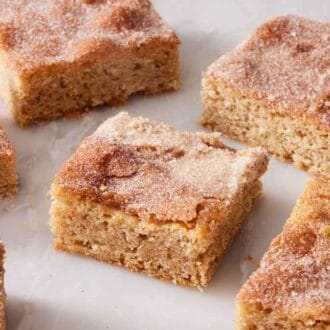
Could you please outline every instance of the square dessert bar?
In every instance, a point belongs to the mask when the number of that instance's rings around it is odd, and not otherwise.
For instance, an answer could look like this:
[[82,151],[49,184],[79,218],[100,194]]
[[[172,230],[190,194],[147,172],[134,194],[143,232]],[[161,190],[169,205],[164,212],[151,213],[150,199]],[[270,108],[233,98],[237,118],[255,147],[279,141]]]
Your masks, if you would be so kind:
[[0,241],[0,330],[5,330],[6,328],[5,308],[6,292],[5,294],[4,283],[4,266],[5,250],[3,245]]
[[330,179],[330,152],[329,148],[330,114],[330,76],[329,72],[330,50],[330,23],[323,23],[294,16],[276,17],[265,23],[252,34],[249,39],[232,51],[223,56],[209,67],[202,79],[202,101],[204,105],[204,111],[200,122],[213,130],[220,131],[236,140],[255,146],[262,146],[278,157],[312,173]]
[[16,194],[17,186],[16,163],[16,158],[15,153],[11,144],[8,139],[7,135],[4,130],[0,129],[0,197],[8,196]]
[[309,329],[322,330],[330,329],[330,186],[328,181],[314,180],[308,184],[303,194],[299,199],[283,231],[273,242],[262,260],[259,268],[250,278],[241,289],[237,299],[239,313],[238,328],[242,330],[262,330],[266,329],[299,330],[305,330]]
[[76,0],[71,1],[63,0],[54,1],[34,0],[0,0],[0,7],[0,94],[18,122],[23,125],[52,120],[56,118],[77,116],[92,107],[104,104],[115,105],[125,103],[129,95],[138,92],[149,94],[178,89],[180,83],[179,72],[179,41],[175,33],[158,15],[149,0],[92,0],[88,1]]
[[218,134],[179,132],[167,125],[140,118],[133,118],[124,112],[106,121],[96,132],[85,140],[53,181],[51,192],[52,198],[50,227],[55,237],[55,248],[63,251],[89,256],[139,272],[185,286],[198,287],[206,286],[233,239],[261,191],[260,177],[266,169],[268,162],[267,154],[259,148],[235,151],[223,145]]

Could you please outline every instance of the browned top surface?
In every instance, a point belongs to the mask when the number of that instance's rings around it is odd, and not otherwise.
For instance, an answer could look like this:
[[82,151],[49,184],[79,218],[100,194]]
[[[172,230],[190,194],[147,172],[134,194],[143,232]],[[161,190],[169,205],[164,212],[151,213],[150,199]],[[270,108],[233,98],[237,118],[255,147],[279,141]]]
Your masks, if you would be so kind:
[[260,267],[251,277],[241,290],[238,300],[247,303],[261,303],[264,309],[280,311],[286,315],[300,319],[310,319],[330,322],[330,184],[315,180],[308,184],[303,195],[299,199],[297,204],[281,235],[276,238],[262,260]]
[[89,1],[75,0],[0,0],[0,47],[8,53],[10,64],[19,69],[28,69],[42,65],[63,62],[70,62],[80,58],[86,54],[90,54],[100,49],[107,49],[107,51],[118,47],[127,49],[137,47],[148,42],[162,40],[169,40],[177,44],[177,38],[174,33],[165,22],[161,19],[152,6],[149,0],[94,0]]
[[330,23],[323,23],[294,16],[285,16],[276,18],[263,24],[252,34],[248,40],[232,51],[223,56],[209,67],[207,74],[222,80],[223,83],[240,94],[255,98],[263,102],[267,106],[287,112],[291,115],[302,115],[328,128],[330,127]]
[[216,203],[220,201],[229,204],[234,201],[237,195],[250,186],[259,178],[266,169],[268,160],[265,152],[259,148],[252,148],[237,152],[227,148],[222,144],[218,133],[195,133],[179,132],[164,124],[151,121],[141,118],[130,117],[127,113],[121,113],[106,121],[95,133],[84,141],[73,156],[65,165],[55,180],[55,187],[59,187],[103,203],[115,205],[141,217],[163,220],[168,220],[188,222],[194,220],[199,209],[206,200]]
[[12,155],[13,153],[13,149],[11,144],[8,139],[7,135],[5,132],[5,131],[0,128],[0,157],[1,157],[5,155]]

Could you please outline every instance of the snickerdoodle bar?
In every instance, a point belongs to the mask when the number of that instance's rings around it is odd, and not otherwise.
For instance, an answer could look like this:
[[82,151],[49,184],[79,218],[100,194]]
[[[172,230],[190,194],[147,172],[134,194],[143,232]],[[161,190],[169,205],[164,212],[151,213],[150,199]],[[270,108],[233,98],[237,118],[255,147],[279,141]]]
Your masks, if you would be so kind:
[[12,112],[18,123],[25,125],[62,117],[71,117],[76,116],[92,107],[104,104],[114,105],[123,104],[132,93],[141,92],[148,94],[178,89],[180,83],[179,72],[179,41],[175,33],[159,16],[149,0],[95,0],[87,1],[75,0],[71,1],[63,0],[54,1],[34,0],[0,0],[0,96]]
[[209,67],[202,79],[202,101],[204,105],[204,112],[201,119],[203,125],[213,130],[220,131],[236,140],[255,146],[261,146],[280,158],[289,162],[316,175],[330,179],[330,68],[330,24],[290,15],[272,19],[261,26],[251,35],[249,39],[232,51],[223,56]]
[[261,262],[260,268],[254,273],[241,289],[237,299],[239,313],[238,326],[239,330],[323,330],[330,329],[330,185],[328,181],[314,180],[309,182],[304,192],[298,201],[283,231],[273,242]]
[[0,197],[15,195],[17,188],[16,162],[16,158],[14,150],[11,144],[5,131],[0,128]]
[[124,112],[106,121],[96,132],[85,140],[55,178],[51,189],[52,201],[50,226],[55,237],[55,248],[72,253],[89,256],[139,272],[185,286],[198,287],[206,286],[249,212],[255,199],[260,195],[261,189],[259,178],[267,168],[268,160],[266,153],[260,147],[237,151],[223,145],[217,133],[197,133],[179,132],[165,124],[141,118],[133,118]]

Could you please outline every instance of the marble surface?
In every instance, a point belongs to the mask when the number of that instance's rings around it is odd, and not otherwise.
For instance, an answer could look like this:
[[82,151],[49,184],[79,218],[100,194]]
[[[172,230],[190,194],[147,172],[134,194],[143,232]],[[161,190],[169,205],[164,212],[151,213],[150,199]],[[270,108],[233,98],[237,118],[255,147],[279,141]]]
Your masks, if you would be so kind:
[[[258,202],[207,289],[202,291],[181,288],[90,259],[67,255],[52,250],[52,236],[48,228],[49,199],[47,193],[53,176],[82,140],[91,133],[107,118],[122,110],[169,123],[180,129],[197,131],[202,129],[198,123],[201,107],[199,94],[201,73],[212,61],[244,39],[256,26],[272,16],[289,13],[325,20],[330,18],[330,2],[326,0],[236,0],[193,0],[154,0],[155,6],[176,30],[182,41],[182,71],[183,85],[180,92],[152,97],[134,96],[126,106],[115,109],[107,108],[99,109],[78,120],[53,122],[49,124],[25,129],[17,127],[3,105],[0,104],[0,121],[8,131],[17,152],[20,186],[17,199],[13,201],[0,201],[0,237],[5,242],[7,251],[5,284],[8,296],[7,307],[8,329],[26,330],[30,329],[85,330],[172,329],[176,330],[195,329],[235,329],[235,297],[241,285],[255,268],[270,242],[280,231],[308,178],[306,174],[286,164],[272,159],[268,173],[263,177],[264,195]],[[243,147],[231,141],[224,139],[230,146]],[[252,255],[252,262],[246,259]]]

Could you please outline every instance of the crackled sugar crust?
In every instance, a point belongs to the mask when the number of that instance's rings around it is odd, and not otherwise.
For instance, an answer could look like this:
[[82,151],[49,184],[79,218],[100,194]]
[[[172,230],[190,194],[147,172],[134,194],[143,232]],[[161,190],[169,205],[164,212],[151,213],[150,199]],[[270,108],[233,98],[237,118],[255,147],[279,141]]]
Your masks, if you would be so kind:
[[119,47],[126,49],[133,47],[138,47],[152,40],[157,40],[165,39],[177,42],[177,38],[172,30],[159,16],[153,8],[149,0],[117,0],[105,1],[101,0],[89,1],[76,0],[72,1],[60,0],[61,1],[19,0],[14,2],[10,0],[2,0],[0,4],[0,24],[1,48],[6,51],[10,66],[21,71],[32,70],[42,66],[61,63],[73,62],[96,51],[101,47],[106,45],[109,50]]
[[329,72],[330,36],[330,23],[324,23],[290,15],[272,19],[261,26],[251,35],[249,39],[232,51],[224,55],[207,69],[202,82],[203,87],[202,92],[204,111],[201,121],[205,126],[252,145],[261,145],[282,159],[293,162],[297,166],[308,170],[315,174],[329,176],[330,168],[329,136],[330,122],[330,76]]
[[177,89],[180,83],[179,72],[178,38],[174,32],[161,18],[154,9],[149,0],[125,0],[65,1],[20,0],[16,1],[2,0],[0,4],[0,74],[4,82],[0,88],[0,94],[14,114],[15,118],[23,125],[65,116],[66,117],[77,115],[89,108],[102,104],[116,105],[125,102],[129,95],[136,92],[152,93]]
[[154,218],[158,220],[189,222],[194,220],[197,213],[198,205],[206,200],[213,201],[230,201],[248,185],[255,182],[266,168],[267,156],[261,148],[254,148],[238,151],[231,150],[223,145],[218,134],[179,132],[165,124],[153,122],[146,119],[130,117],[127,113],[121,113],[107,121],[90,137],[83,142],[71,159],[66,164],[55,180],[55,184],[71,191],[103,203],[110,203],[143,218]]
[[11,144],[8,139],[7,135],[4,130],[0,129],[0,197],[12,195],[16,193],[17,186],[16,165],[16,160],[15,153]]
[[283,16],[274,19],[264,24],[256,30],[248,40],[231,52],[227,53],[208,68],[207,73],[218,79],[239,94],[254,98],[261,102],[266,107],[275,108],[285,114],[296,116],[302,116],[314,121],[319,125],[323,125],[328,128],[330,123],[329,100],[330,78],[329,72],[330,34],[330,23],[323,23],[295,16]]
[[299,199],[282,233],[273,242],[270,248],[261,261],[260,267],[250,278],[242,288],[237,299],[239,314],[238,324],[240,329],[329,329],[330,325],[330,191],[329,181],[313,180],[308,183],[304,193]]
[[55,237],[55,248],[69,252],[92,256],[100,260],[123,266],[130,270],[143,272],[149,275],[186,286],[206,286],[230,244],[250,210],[255,199],[259,196],[261,188],[259,178],[267,168],[268,159],[264,151],[259,148],[236,151],[223,146],[218,133],[213,134],[180,132],[164,124],[141,118],[134,118],[125,113],[121,113],[107,121],[91,136],[84,141],[54,180],[52,187],[52,201],[50,225]]

